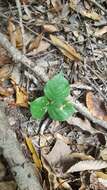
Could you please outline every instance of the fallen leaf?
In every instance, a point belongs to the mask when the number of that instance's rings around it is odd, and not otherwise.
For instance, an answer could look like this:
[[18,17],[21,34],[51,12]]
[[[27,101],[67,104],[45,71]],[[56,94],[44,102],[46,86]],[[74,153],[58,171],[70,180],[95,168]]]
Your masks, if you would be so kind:
[[70,5],[70,9],[71,8],[74,10],[78,9],[77,8],[77,0],[70,0],[69,7]]
[[101,150],[100,155],[101,156],[103,160],[107,161],[107,148],[103,148],[105,149]]
[[13,18],[9,18],[8,22],[8,26],[7,31],[8,29],[9,36],[11,43],[14,47],[16,47],[20,49],[22,46],[22,42],[23,42],[22,38],[22,34],[19,26],[15,26],[15,24],[13,22]]
[[26,4],[25,5],[29,3],[29,0],[20,0],[22,4]]
[[57,30],[59,29],[55,26],[50,24],[45,24],[44,26],[43,24],[44,31],[47,32],[51,33],[59,31]]
[[92,156],[88,155],[87,155],[84,153],[82,153],[74,152],[70,154],[69,157],[72,158],[78,158],[82,160],[94,160],[94,158]]
[[9,78],[9,77],[11,74],[13,67],[13,65],[7,64],[5,65],[1,68],[0,69],[0,81],[2,81],[8,78]]
[[16,190],[17,188],[17,183],[16,185],[15,181],[1,181],[0,184],[0,190],[8,190],[6,189],[11,190]]
[[40,43],[38,48],[33,50],[34,51],[29,52],[28,55],[31,56],[36,55],[41,52],[46,51],[50,46],[51,45],[47,42],[43,40],[40,42]]
[[28,107],[28,97],[27,93],[24,88],[21,87],[20,89],[20,87],[16,85],[15,87],[16,91],[16,105],[23,107]]
[[71,167],[67,172],[68,173],[79,172],[89,170],[98,170],[102,169],[107,168],[107,162],[100,160],[84,160],[86,161],[81,161],[72,166]]
[[91,92],[88,92],[86,95],[86,104],[88,109],[93,116],[97,118],[102,120],[107,121],[107,112],[104,106],[104,104],[98,97],[94,96],[95,95]]
[[106,174],[102,172],[95,172],[95,173],[98,179],[99,178],[106,179],[107,181],[107,174]]
[[91,126],[91,124],[88,119],[85,118],[84,120],[78,117],[71,117],[66,120],[68,124],[69,123],[71,125],[77,126],[78,127],[85,131],[87,131],[91,133],[92,134],[97,133],[95,132],[99,132]]
[[12,61],[10,57],[9,57],[7,52],[0,44],[0,66],[7,64],[10,64]]
[[1,85],[0,86],[0,95],[7,97],[8,96],[12,95],[14,92],[12,88],[8,88],[4,87]]
[[40,170],[42,170],[42,164],[37,152],[36,151],[36,150],[33,145],[32,142],[31,138],[30,137],[26,137],[25,140],[28,147],[31,153],[33,161],[34,161],[36,167]]
[[91,11],[84,10],[80,11],[80,13],[81,15],[89,18],[93,20],[99,21],[101,18],[101,16],[97,14],[97,13],[92,10]]
[[59,139],[57,139],[55,144],[53,148],[52,149],[49,154],[45,155],[44,155],[47,160],[50,164],[53,163],[51,164],[55,164],[61,160],[59,159],[63,159],[63,158],[71,153],[70,147],[63,141]]
[[98,30],[95,30],[97,31],[93,34],[97,37],[102,37],[106,32],[107,34],[107,26],[104,26],[104,27]]
[[39,34],[36,38],[32,40],[32,43],[31,41],[28,47],[28,52],[32,51],[33,49],[37,49],[39,46],[42,39],[43,34],[41,34],[43,33]]
[[72,60],[74,60],[81,61],[82,59],[79,53],[77,53],[75,49],[71,46],[65,42],[64,42],[60,39],[57,37],[53,35],[50,35],[51,40],[54,45],[58,48],[59,48],[62,53],[67,57]]
[[51,4],[52,4],[56,12],[58,12],[62,10],[62,7],[61,0],[51,0]]

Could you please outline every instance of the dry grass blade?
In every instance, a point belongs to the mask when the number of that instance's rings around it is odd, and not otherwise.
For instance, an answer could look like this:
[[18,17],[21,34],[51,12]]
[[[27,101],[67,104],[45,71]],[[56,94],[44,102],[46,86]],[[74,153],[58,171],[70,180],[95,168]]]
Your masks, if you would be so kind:
[[102,169],[107,168],[107,162],[100,160],[88,160],[84,161],[81,161],[71,167],[67,172],[68,173],[79,172],[89,170],[98,170]]
[[50,37],[52,41],[53,44],[60,49],[61,52],[67,57],[72,60],[81,61],[82,61],[82,58],[79,53],[77,53],[75,49],[71,46],[65,42],[64,42],[60,39],[57,37],[53,35],[50,35]]

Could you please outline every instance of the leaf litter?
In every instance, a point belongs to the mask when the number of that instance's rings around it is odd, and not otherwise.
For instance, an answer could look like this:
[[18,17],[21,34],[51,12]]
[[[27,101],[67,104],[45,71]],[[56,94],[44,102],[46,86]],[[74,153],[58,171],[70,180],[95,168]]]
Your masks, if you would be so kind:
[[[77,111],[73,116],[62,122],[52,121],[46,114],[42,121],[33,119],[30,114],[29,109],[29,102],[33,101],[36,98],[43,96],[43,92],[44,84],[39,82],[37,76],[27,68],[21,65],[17,65],[11,58],[3,47],[0,46],[0,100],[4,101],[7,106],[7,116],[13,130],[15,130],[22,147],[24,146],[23,152],[27,158],[38,166],[37,174],[44,190],[67,189],[76,190],[74,189],[102,190],[107,188],[107,150],[106,145],[107,139],[106,130],[92,122]],[[106,42],[107,32],[107,23],[106,14],[107,4],[106,0],[92,1],[85,0],[83,1],[76,0],[64,1],[55,0],[47,1],[42,0],[35,3],[33,0],[21,0],[23,18],[23,23],[26,40],[25,46],[26,52],[26,56],[33,60],[36,66],[37,65],[44,68],[46,74],[50,79],[56,74],[63,71],[65,77],[69,82],[71,88],[70,91],[75,100],[77,100],[87,107],[92,116],[103,121],[107,121],[107,66],[106,62],[107,52]],[[9,4],[0,2],[0,8],[3,8],[2,16],[0,16],[1,21],[0,26],[0,31],[4,33],[10,41],[13,46],[22,51],[23,47],[22,39],[23,39],[17,13],[17,9],[13,2],[9,0]],[[42,169],[46,173],[45,178]],[[14,190],[16,188],[12,182]],[[81,84],[79,88],[77,84]],[[23,143],[21,139],[24,139]],[[3,186],[5,183],[3,180]]]

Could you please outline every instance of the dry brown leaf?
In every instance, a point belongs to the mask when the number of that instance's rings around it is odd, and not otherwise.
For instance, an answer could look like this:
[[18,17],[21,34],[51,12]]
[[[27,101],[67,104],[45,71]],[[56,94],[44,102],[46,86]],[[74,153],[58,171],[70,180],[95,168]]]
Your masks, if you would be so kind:
[[31,56],[35,55],[39,53],[47,50],[50,46],[51,45],[47,42],[43,40],[40,42],[40,43],[38,48],[33,50],[34,51],[29,52],[28,55]]
[[64,159],[63,158],[71,153],[70,147],[63,141],[59,139],[57,139],[55,145],[54,146],[48,155],[44,155],[46,159],[47,159],[50,164],[52,163],[53,164],[58,163],[56,162],[60,161],[60,159]]
[[73,125],[77,126],[83,130],[86,131],[90,132],[92,134],[96,133],[98,131],[92,127],[91,124],[88,119],[85,118],[84,120],[78,117],[70,117],[67,119],[67,123],[71,124],[69,125]]
[[22,34],[19,26],[15,26],[15,24],[13,22],[13,18],[9,18],[8,23],[8,28],[7,28],[9,35],[10,40],[13,46],[16,47],[20,49],[22,46],[22,42],[23,42],[22,38]]
[[13,94],[14,92],[12,88],[7,88],[0,85],[0,95],[5,96],[9,96]]
[[17,188],[17,183],[16,185],[15,181],[1,181],[0,184],[0,190],[8,190],[6,189],[11,190],[16,190]]
[[28,107],[28,97],[27,93],[24,88],[20,88],[19,86],[15,86],[16,92],[16,105],[23,107]]
[[28,4],[29,2],[29,0],[21,0],[19,1],[23,4]]
[[107,174],[106,174],[102,172],[95,172],[95,173],[98,179],[99,178],[106,179],[107,181]]
[[42,170],[42,164],[37,152],[36,151],[36,150],[33,145],[31,138],[26,137],[25,140],[28,147],[32,155],[32,158],[35,164],[35,166],[40,170],[38,171]]
[[43,34],[42,33],[40,34],[34,39],[32,41],[29,45],[28,50],[28,52],[32,51],[33,49],[37,49],[39,46],[42,39]]
[[61,0],[51,0],[51,3],[54,8],[56,12],[58,12],[62,10],[62,7]]
[[94,35],[97,37],[102,37],[102,34],[103,36],[106,32],[107,34],[107,26],[104,26],[104,27],[98,30],[97,29]]
[[88,109],[92,114],[94,116],[99,119],[106,121],[107,121],[107,112],[106,111],[103,103],[99,98],[95,97],[93,93],[92,92],[88,92],[86,96],[86,104],[88,108]]
[[71,167],[67,172],[68,173],[79,172],[89,170],[98,170],[102,169],[107,168],[107,162],[100,160],[84,160],[86,161],[81,161]]
[[0,47],[0,66],[7,64],[10,64],[12,61],[8,55],[8,54],[5,49],[1,46]]
[[74,152],[70,154],[69,157],[72,158],[78,158],[82,160],[94,160],[94,158],[92,156],[88,155],[87,155],[84,153],[82,153]]
[[91,10],[92,11],[81,10],[80,13],[81,15],[89,18],[93,20],[99,21],[101,18],[102,17],[95,12]]
[[1,68],[0,69],[0,81],[2,81],[8,78],[9,78],[10,75],[12,71],[13,67],[13,65],[8,64],[6,65]]
[[58,178],[53,169],[45,158],[46,157],[42,156],[42,163],[44,168],[48,173],[48,175],[44,177],[47,179],[44,179],[49,181],[49,184],[50,188],[48,188],[53,190],[54,189],[58,189],[63,190],[61,189],[68,190],[72,190],[72,189],[68,183],[60,178],[59,176]]
[[52,35],[50,35],[50,37],[52,41],[53,44],[60,49],[61,52],[70,59],[73,60],[77,60],[78,61],[82,60],[82,59],[79,53],[77,53],[75,49],[71,46],[65,42],[64,42],[56,36]]
[[10,18],[9,18],[8,22],[8,26],[7,31],[8,29],[9,36],[11,43],[15,48],[16,46],[16,39],[15,34],[16,36],[15,32],[16,34],[16,28],[12,21],[14,19]]
[[69,3],[70,8],[72,8],[74,10],[78,9],[77,8],[77,0],[70,0],[70,5]]
[[100,155],[101,156],[103,160],[107,161],[107,148],[103,148],[105,149],[101,150]]
[[59,29],[55,26],[50,24],[45,24],[44,26],[43,24],[44,31],[47,32],[51,33],[59,31],[57,30]]

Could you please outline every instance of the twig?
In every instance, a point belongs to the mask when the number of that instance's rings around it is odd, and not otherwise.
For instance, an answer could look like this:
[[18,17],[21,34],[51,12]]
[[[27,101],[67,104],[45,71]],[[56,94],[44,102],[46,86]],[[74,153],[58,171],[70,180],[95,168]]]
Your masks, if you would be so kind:
[[24,55],[18,50],[14,47],[13,47],[4,34],[0,33],[0,44],[4,47],[11,56],[16,63],[21,63],[27,67],[33,72],[36,74],[36,78],[37,77],[43,81],[45,82],[48,81],[48,76],[45,74],[44,69],[38,66],[35,66],[35,63],[33,62]]
[[15,0],[16,4],[19,14],[19,18],[20,22],[19,22],[21,30],[22,35],[23,47],[23,53],[25,54],[26,53],[25,44],[25,35],[24,28],[23,24],[22,17],[21,5],[20,0]]
[[96,1],[94,0],[89,0],[94,4],[104,12],[107,14],[107,10],[101,5]]
[[107,122],[102,120],[100,120],[96,118],[88,111],[86,107],[76,100],[76,102],[73,97],[70,96],[69,99],[70,101],[74,106],[80,113],[91,121],[99,126],[101,126],[105,129],[107,130]]
[[5,107],[4,103],[0,102],[0,146],[3,150],[3,154],[9,165],[15,179],[20,190],[42,190],[42,188],[39,182],[39,180],[35,173],[36,173],[33,167],[29,161],[25,159],[24,154],[23,156],[22,151],[15,134],[10,127],[7,120],[5,113]]

